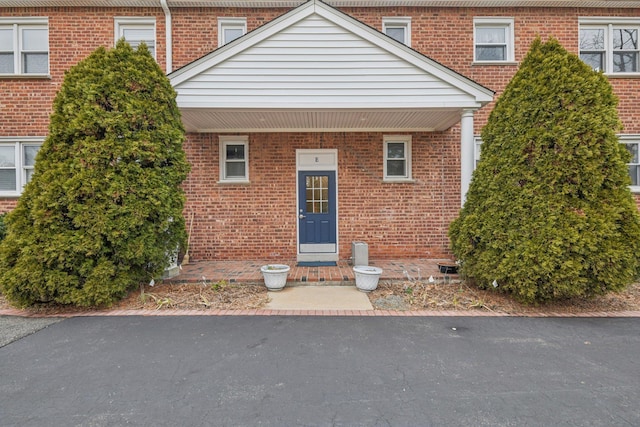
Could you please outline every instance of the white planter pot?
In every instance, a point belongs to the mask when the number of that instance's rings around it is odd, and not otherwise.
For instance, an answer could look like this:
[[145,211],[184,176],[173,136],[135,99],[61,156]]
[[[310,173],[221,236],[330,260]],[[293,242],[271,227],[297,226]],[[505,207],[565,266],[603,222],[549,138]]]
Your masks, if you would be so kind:
[[378,284],[379,279],[383,271],[381,268],[369,266],[354,266],[353,270],[355,274],[355,280],[357,289],[364,292],[369,292],[376,289]]
[[286,284],[288,273],[290,271],[290,267],[288,265],[276,264],[269,264],[261,267],[261,272],[262,272],[266,287],[271,291],[278,291],[284,288]]

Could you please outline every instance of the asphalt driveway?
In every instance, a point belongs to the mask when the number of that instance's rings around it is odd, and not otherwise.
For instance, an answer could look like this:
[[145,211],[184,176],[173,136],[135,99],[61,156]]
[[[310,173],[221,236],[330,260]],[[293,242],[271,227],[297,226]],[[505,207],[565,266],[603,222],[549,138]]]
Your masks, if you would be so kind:
[[305,317],[290,316],[168,317],[111,317],[66,319],[0,348],[0,425],[5,426],[241,426],[514,426],[640,426],[640,319],[574,319],[439,317]]

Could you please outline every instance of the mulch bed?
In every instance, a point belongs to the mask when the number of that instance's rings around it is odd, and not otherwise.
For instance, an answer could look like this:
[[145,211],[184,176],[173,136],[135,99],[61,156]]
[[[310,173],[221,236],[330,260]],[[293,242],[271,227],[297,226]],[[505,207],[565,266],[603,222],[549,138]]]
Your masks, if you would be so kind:
[[[576,299],[531,306],[521,304],[498,292],[473,288],[463,282],[449,283],[431,283],[424,281],[406,281],[404,282],[381,282],[377,289],[368,294],[374,308],[388,310],[475,311],[487,311],[505,314],[528,313],[577,313],[631,311],[640,311],[640,284],[636,283],[619,293],[614,293],[588,300]],[[196,284],[158,284],[152,287],[147,285],[141,289],[130,292],[128,296],[110,307],[101,307],[89,309],[94,311],[107,310],[192,310],[225,309],[234,310],[263,308],[268,302],[268,291],[264,286],[219,282]],[[68,314],[87,310],[53,304],[38,304],[25,310],[29,313],[46,315]],[[0,294],[0,309],[11,307]]]

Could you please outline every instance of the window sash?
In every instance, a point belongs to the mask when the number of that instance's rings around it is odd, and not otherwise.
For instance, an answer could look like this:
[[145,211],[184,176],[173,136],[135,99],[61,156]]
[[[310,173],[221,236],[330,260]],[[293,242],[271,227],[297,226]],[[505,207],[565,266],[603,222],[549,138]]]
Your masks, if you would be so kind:
[[16,196],[20,194],[23,188],[31,179],[34,170],[36,155],[42,144],[33,142],[0,142],[0,196]]
[[246,18],[218,18],[218,46],[222,46],[235,40],[245,35],[247,30]]
[[640,44],[638,40],[640,33],[640,25],[620,24],[580,24],[579,51],[581,59],[595,70],[616,74],[640,73]]
[[49,56],[48,25],[37,23],[13,23],[11,24],[0,24],[0,74],[23,75],[46,75],[49,71]]
[[245,137],[237,138],[220,136],[220,180],[223,182],[245,182],[249,180],[248,167],[248,161],[249,157],[248,148],[248,139]]
[[513,61],[513,27],[514,23],[512,18],[474,18],[474,61],[481,62],[504,62]]
[[411,17],[384,17],[382,20],[383,33],[384,33],[391,38],[410,47],[411,43]]
[[393,137],[391,136],[384,139],[384,180],[411,180],[411,141],[410,136]]
[[115,17],[116,33],[116,43],[119,38],[123,38],[130,44],[132,48],[137,49],[142,43],[146,44],[152,56],[156,59],[156,33],[155,20],[147,18],[121,17],[122,18]]

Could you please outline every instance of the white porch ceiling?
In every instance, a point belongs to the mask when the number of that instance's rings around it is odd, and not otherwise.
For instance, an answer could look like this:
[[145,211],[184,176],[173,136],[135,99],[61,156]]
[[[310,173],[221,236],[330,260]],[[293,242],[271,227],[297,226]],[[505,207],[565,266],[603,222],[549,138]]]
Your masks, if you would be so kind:
[[[636,0],[326,0],[327,4],[336,7],[393,7],[408,6],[431,7],[572,7],[595,8],[640,8],[640,1]],[[46,7],[63,6],[78,7],[83,6],[106,7],[160,7],[160,0],[0,0],[0,7]],[[166,0],[169,8],[192,7],[272,7],[293,8],[303,4],[304,0]]]
[[420,132],[444,130],[460,121],[460,110],[435,110],[431,109],[417,110],[391,110],[357,109],[324,111],[314,110],[268,110],[258,111],[236,110],[188,109],[182,108],[182,120],[188,132],[211,132],[215,133],[240,132],[254,133],[259,132],[283,132],[341,131],[356,132],[361,131],[386,132],[393,131]]

